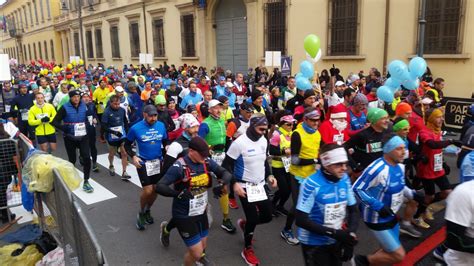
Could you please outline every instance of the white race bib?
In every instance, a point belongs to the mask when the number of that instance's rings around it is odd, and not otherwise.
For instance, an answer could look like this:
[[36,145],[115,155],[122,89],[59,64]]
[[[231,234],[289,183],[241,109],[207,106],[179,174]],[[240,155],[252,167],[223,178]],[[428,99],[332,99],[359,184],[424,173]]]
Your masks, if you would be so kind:
[[339,144],[337,145],[341,145],[343,144],[344,136],[343,134],[337,134],[339,135],[334,135],[333,138],[333,142]]
[[93,126],[93,117],[94,116],[90,115],[88,116],[87,116],[89,124],[92,126]]
[[434,157],[434,166],[433,170],[436,172],[437,171],[441,171],[443,168],[443,154],[441,153],[437,154],[435,154]]
[[289,170],[291,163],[291,159],[290,157],[282,156],[281,158],[284,168],[287,173],[289,172]]
[[86,130],[86,126],[85,123],[78,123],[74,124],[74,136],[77,137],[81,137],[86,135],[87,134]]
[[194,196],[194,199],[189,200],[189,216],[195,216],[202,215],[205,211],[207,206],[208,200],[208,196],[207,191],[206,191],[202,193]]
[[392,194],[391,206],[391,210],[395,213],[397,213],[401,206],[403,202],[404,197],[403,195],[403,191],[400,192],[395,194]]
[[225,153],[221,152],[217,153],[215,153],[211,156],[212,160],[214,160],[218,165],[222,165],[222,163],[225,158]]
[[5,112],[7,113],[11,111],[11,105],[5,105]]
[[177,119],[173,119],[173,121],[175,125],[175,130],[176,130],[180,129],[181,125],[180,121]]
[[156,175],[160,173],[161,169],[161,166],[159,158],[154,160],[147,161],[145,162],[146,172],[148,176],[151,176]]
[[[123,127],[121,126],[114,126],[116,127],[111,127],[110,130],[115,132],[119,132],[122,133],[123,136]],[[111,138],[111,140],[118,140],[121,139],[117,136],[113,134],[110,134]]]
[[40,113],[42,114],[37,114],[36,117],[37,120],[40,120],[45,117],[48,117],[48,114],[44,113]]
[[347,202],[337,202],[339,203],[325,204],[324,207],[324,226],[335,229],[341,229],[344,220],[346,215],[346,208]]
[[262,182],[258,184],[248,183],[246,183],[246,190],[248,202],[255,202],[262,201],[267,199],[267,195],[265,191],[264,184],[264,182]]
[[23,121],[27,121],[28,119],[29,110],[24,109],[20,111],[21,113],[21,120]]

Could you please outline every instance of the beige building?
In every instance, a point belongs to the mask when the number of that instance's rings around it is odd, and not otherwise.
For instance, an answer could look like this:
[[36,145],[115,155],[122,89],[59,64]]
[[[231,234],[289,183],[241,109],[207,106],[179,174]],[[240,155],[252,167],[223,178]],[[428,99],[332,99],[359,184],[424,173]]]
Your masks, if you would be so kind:
[[[55,34],[41,35],[49,39],[56,35],[60,39],[55,42],[55,58],[67,61],[70,56],[80,55],[84,49],[86,63],[121,66],[128,63],[139,64],[139,53],[153,53],[153,66],[165,62],[178,65],[185,63],[210,67],[217,65],[235,71],[244,71],[248,68],[263,64],[265,51],[279,51],[293,58],[292,74],[298,72],[299,63],[306,58],[303,43],[305,36],[312,33],[320,37],[323,57],[315,66],[317,70],[328,69],[334,64],[339,67],[344,75],[361,70],[368,72],[369,67],[376,67],[381,70],[392,60],[399,59],[406,62],[417,53],[421,0],[107,0],[63,0],[55,6],[61,14],[53,18]],[[445,78],[447,96],[470,97],[474,86],[474,70],[472,56],[474,49],[474,3],[470,0],[427,0],[424,56],[434,76]],[[8,14],[35,6],[37,2],[56,2],[35,0],[20,4],[27,1],[9,1],[4,7]],[[81,43],[80,19],[83,26],[83,48]],[[14,40],[7,40],[9,47],[16,49]],[[80,18],[77,6],[79,2],[83,3]],[[8,6],[17,6],[13,10]]]
[[61,54],[56,48],[60,47],[60,43],[59,35],[55,33],[54,26],[54,18],[58,16],[60,5],[59,0],[31,0],[27,1],[9,0],[0,6],[0,16],[5,16],[6,26],[6,31],[1,32],[1,41],[0,47],[3,48],[3,52],[9,54],[10,58],[15,58],[20,62],[42,59],[46,61],[50,61],[55,60],[59,62],[63,61]]

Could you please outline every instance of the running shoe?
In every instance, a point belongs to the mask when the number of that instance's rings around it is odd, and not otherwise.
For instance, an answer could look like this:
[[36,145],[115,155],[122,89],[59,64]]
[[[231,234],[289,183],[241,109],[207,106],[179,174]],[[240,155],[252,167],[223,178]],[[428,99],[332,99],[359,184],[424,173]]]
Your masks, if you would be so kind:
[[249,248],[245,248],[241,253],[242,258],[243,258],[248,265],[257,265],[260,263],[257,257],[256,256],[254,251],[252,247],[247,247]]
[[115,176],[115,169],[113,165],[110,165],[109,168],[109,172],[110,176]]
[[224,219],[221,226],[222,229],[229,233],[235,233],[236,229],[229,218],[228,219]]
[[84,181],[83,186],[83,190],[88,193],[92,193],[94,190],[92,186],[90,185],[88,181]]
[[161,230],[160,233],[160,239],[161,243],[164,247],[168,247],[170,243],[169,241],[170,233],[168,232],[166,232],[166,227],[168,224],[168,222],[167,221],[163,221],[160,225]]
[[145,223],[146,225],[145,218],[145,214],[140,212],[137,215],[136,228],[141,231],[144,230],[145,230]]
[[209,266],[216,265],[211,261],[210,261],[208,257],[204,252],[201,257],[196,263],[197,266]]
[[422,235],[422,233],[415,229],[417,228],[411,224],[404,224],[403,222],[401,223],[400,224],[400,233],[405,234],[411,236],[415,238],[420,238]]
[[124,181],[127,181],[131,179],[131,177],[127,172],[123,172],[122,175],[121,179]]
[[441,261],[444,262],[444,258],[443,256],[446,250],[442,245],[437,246],[435,249],[434,248],[432,255],[433,253],[433,255],[436,259]]
[[358,266],[369,266],[369,263],[367,257],[362,255],[354,255],[351,261],[351,265]]
[[286,216],[284,217],[288,216],[289,212],[283,207],[278,206],[277,208],[276,206],[276,213],[279,215]]
[[294,236],[291,229],[289,230],[282,230],[280,234],[281,237],[290,245],[297,245],[299,244],[299,240],[296,238]]
[[430,225],[424,221],[425,220],[421,217],[414,219],[414,224],[419,227],[425,229],[431,228],[430,227]]
[[430,207],[429,206],[426,210],[424,215],[424,219],[428,220],[429,221],[433,221],[434,219],[433,213],[433,209]]
[[229,198],[229,207],[232,209],[238,209],[239,207],[235,198]]
[[145,223],[148,224],[153,224],[154,222],[154,220],[152,216],[151,217],[151,213],[150,210],[146,210],[145,213]]
[[95,172],[99,172],[99,168],[97,164],[97,163],[94,162],[92,166],[92,171]]

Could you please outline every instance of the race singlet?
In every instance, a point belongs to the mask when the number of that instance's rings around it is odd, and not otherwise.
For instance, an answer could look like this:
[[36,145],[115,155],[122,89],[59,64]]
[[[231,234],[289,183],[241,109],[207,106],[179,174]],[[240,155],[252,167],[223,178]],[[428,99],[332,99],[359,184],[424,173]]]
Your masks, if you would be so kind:
[[340,202],[336,203],[326,204],[324,206],[324,226],[335,229],[340,229],[345,218],[346,214],[346,208],[347,202]]
[[443,154],[441,153],[437,154],[434,154],[434,166],[433,170],[436,172],[437,171],[441,171],[443,168]]
[[262,182],[258,184],[248,183],[246,183],[246,190],[248,202],[255,202],[262,201],[267,199],[267,195],[265,191],[264,184],[266,183]]
[[202,193],[194,196],[194,199],[189,200],[189,211],[188,215],[191,216],[195,216],[202,215],[205,211],[207,206],[208,200],[208,196],[207,191],[206,191]]
[[154,160],[146,161],[145,164],[147,176],[151,176],[159,174],[161,170],[161,166],[159,158]]
[[74,124],[74,136],[77,137],[81,137],[86,135],[87,134],[86,130],[86,126],[85,123],[78,123]]
[[395,214],[399,210],[403,202],[404,197],[403,195],[403,191],[401,191],[401,192],[393,194],[392,193],[391,205],[391,209]]

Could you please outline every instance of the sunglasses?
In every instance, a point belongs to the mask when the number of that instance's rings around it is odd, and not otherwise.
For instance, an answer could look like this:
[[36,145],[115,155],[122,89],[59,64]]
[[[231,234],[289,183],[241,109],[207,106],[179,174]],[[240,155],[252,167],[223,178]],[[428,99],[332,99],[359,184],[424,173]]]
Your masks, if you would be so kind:
[[293,126],[293,123],[286,123],[283,125],[289,126]]

